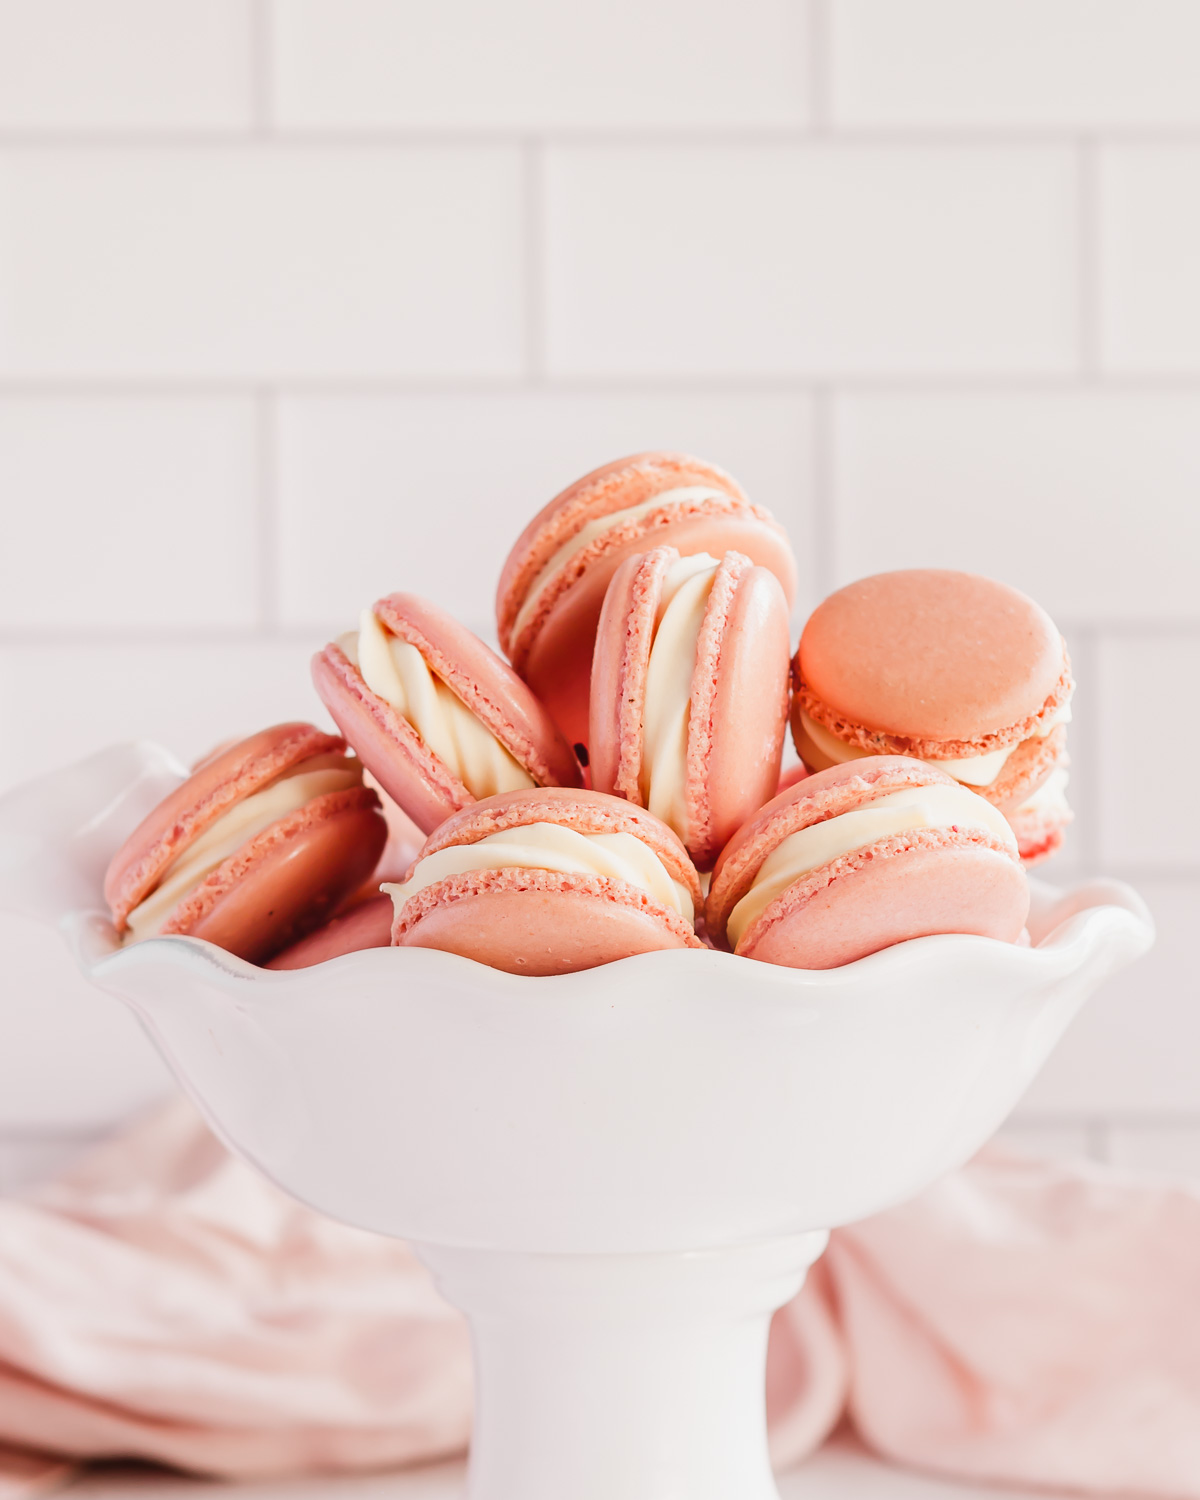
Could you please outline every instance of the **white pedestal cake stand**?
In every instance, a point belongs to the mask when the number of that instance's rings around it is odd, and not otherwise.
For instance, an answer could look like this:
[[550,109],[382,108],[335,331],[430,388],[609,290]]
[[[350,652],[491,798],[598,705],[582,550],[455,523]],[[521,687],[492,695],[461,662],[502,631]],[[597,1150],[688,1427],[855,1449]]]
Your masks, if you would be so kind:
[[832,1227],[899,1203],[971,1155],[1007,1115],[1091,990],[1153,942],[1144,904],[1126,886],[1099,881],[1064,894],[1039,886],[1028,949],[963,935],[918,939],[831,972],[791,971],[712,952],[651,953],[571,976],[523,979],[432,950],[366,950],[308,970],[268,973],[203,943],[170,937],[119,950],[98,898],[103,861],[170,776],[169,761],[151,746],[122,747],[8,795],[0,811],[0,896],[63,923],[92,982],[129,1003],[223,1141],[297,1198],[344,1222],[410,1240],[472,1326],[479,1391],[469,1487],[472,1500],[764,1500],[777,1495],[767,1459],[762,1377],[770,1313],[795,1293]]

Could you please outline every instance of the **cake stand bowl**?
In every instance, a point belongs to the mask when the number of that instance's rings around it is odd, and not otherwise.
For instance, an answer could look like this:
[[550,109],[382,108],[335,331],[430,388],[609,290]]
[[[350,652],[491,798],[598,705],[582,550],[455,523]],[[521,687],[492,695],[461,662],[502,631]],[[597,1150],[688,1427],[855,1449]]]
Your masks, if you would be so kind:
[[122,949],[100,906],[98,852],[122,841],[137,788],[162,777],[161,751],[123,747],[9,796],[0,811],[10,890],[23,862],[46,916],[59,920],[91,982],[129,1004],[218,1135],[288,1193],[344,1223],[409,1240],[472,1327],[478,1390],[468,1492],[476,1500],[768,1500],[776,1495],[767,1455],[763,1385],[769,1317],[796,1293],[831,1229],[903,1201],[976,1152],[1014,1106],[1089,993],[1154,940],[1147,909],[1127,886],[1101,880],[1064,892],[1037,884],[1027,948],[954,934],[911,941],[833,971],[793,971],[706,950],[650,953],[570,976],[519,978],[440,951],[364,950],[304,971],[267,972],[200,941],[165,937]]

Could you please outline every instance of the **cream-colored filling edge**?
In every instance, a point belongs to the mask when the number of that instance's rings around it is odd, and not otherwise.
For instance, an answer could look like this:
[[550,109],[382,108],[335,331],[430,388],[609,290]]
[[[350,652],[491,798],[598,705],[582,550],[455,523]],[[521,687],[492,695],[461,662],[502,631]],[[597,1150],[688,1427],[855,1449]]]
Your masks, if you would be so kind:
[[981,828],[1004,843],[1015,855],[1017,848],[1015,836],[1003,814],[984,799],[963,786],[940,785],[908,788],[876,798],[871,803],[788,835],[765,859],[748,891],[732,910],[726,927],[730,943],[735,949],[748,929],[775,899],[796,880],[837,859],[886,838],[923,829]]
[[338,752],[310,758],[231,808],[173,861],[154,890],[129,914],[124,943],[137,943],[157,933],[172,913],[222,863],[271,824],[305,806],[313,798],[362,785],[362,768],[358,761]]
[[340,639],[338,644],[359,669],[368,688],[394,708],[409,722],[421,740],[476,799],[535,786],[536,782],[466,704],[430,668],[418,648],[392,634],[370,608],[361,611],[359,632]]
[[694,921],[693,901],[686,887],[674,879],[654,851],[630,833],[587,834],[546,822],[538,822],[493,833],[471,844],[453,845],[419,859],[405,883],[386,883],[380,888],[392,896],[397,917],[410,897],[429,886],[450,876],[478,871],[510,869],[538,869],[559,873],[605,877],[625,882],[648,892],[659,904],[678,913],[688,924]]
[[554,553],[538,574],[529,588],[515,619],[512,633],[515,640],[536,612],[542,595],[554,578],[577,554],[606,533],[666,505],[694,500],[716,499],[729,500],[727,492],[708,486],[684,486],[662,492],[637,505],[607,514],[587,523]]
[[[926,759],[926,763],[935,766],[960,781],[972,786],[990,786],[998,779],[1008,759],[1022,741],[978,756],[946,759]],[[800,716],[804,731],[816,748],[832,762],[839,764],[877,753],[842,741],[824,726],[815,721],[801,709]],[[1071,706],[1069,698],[1060,709],[1035,730],[1029,738],[1045,738],[1057,725],[1069,722],[1071,718]]]
[[697,645],[719,560],[704,552],[680,558],[664,576],[647,668],[643,714],[643,739],[639,783],[643,803],[656,816],[668,824],[686,844],[689,836],[686,789],[690,700],[695,669]]
[[1070,811],[1065,793],[1069,780],[1069,772],[1061,767],[1052,772],[1045,782],[1023,803],[1012,813],[1014,817],[1024,813],[1065,812]]

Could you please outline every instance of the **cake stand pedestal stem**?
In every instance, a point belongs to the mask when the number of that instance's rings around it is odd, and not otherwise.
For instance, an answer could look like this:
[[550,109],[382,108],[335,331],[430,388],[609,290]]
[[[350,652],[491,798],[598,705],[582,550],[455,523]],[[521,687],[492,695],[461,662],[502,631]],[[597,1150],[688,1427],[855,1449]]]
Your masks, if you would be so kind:
[[472,1331],[477,1387],[468,1494],[471,1500],[778,1500],[767,1454],[764,1390],[766,1344],[771,1314],[798,1292],[808,1267],[825,1248],[825,1232],[812,1233],[695,1253],[563,1255],[416,1247],[446,1297],[468,1315]]

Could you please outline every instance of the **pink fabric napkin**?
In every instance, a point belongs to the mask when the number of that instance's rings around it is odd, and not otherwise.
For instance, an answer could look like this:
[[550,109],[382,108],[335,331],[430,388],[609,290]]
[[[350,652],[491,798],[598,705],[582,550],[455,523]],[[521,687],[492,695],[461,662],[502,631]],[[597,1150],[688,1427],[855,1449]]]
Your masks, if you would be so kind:
[[[0,1500],[25,1500],[87,1457],[138,1456],[228,1478],[378,1468],[442,1457],[466,1448],[471,1416],[470,1356],[464,1327],[406,1247],[331,1223],[295,1204],[225,1153],[186,1105],[177,1104],[96,1152],[33,1197],[0,1202]],[[877,1452],[909,1466],[970,1478],[1200,1500],[1200,1195],[1184,1186],[1139,1184],[1098,1170],[1075,1170],[991,1151],[905,1207],[836,1233],[803,1292],[775,1317],[768,1359],[768,1410],[773,1459],[784,1468],[814,1449],[844,1413]]]

